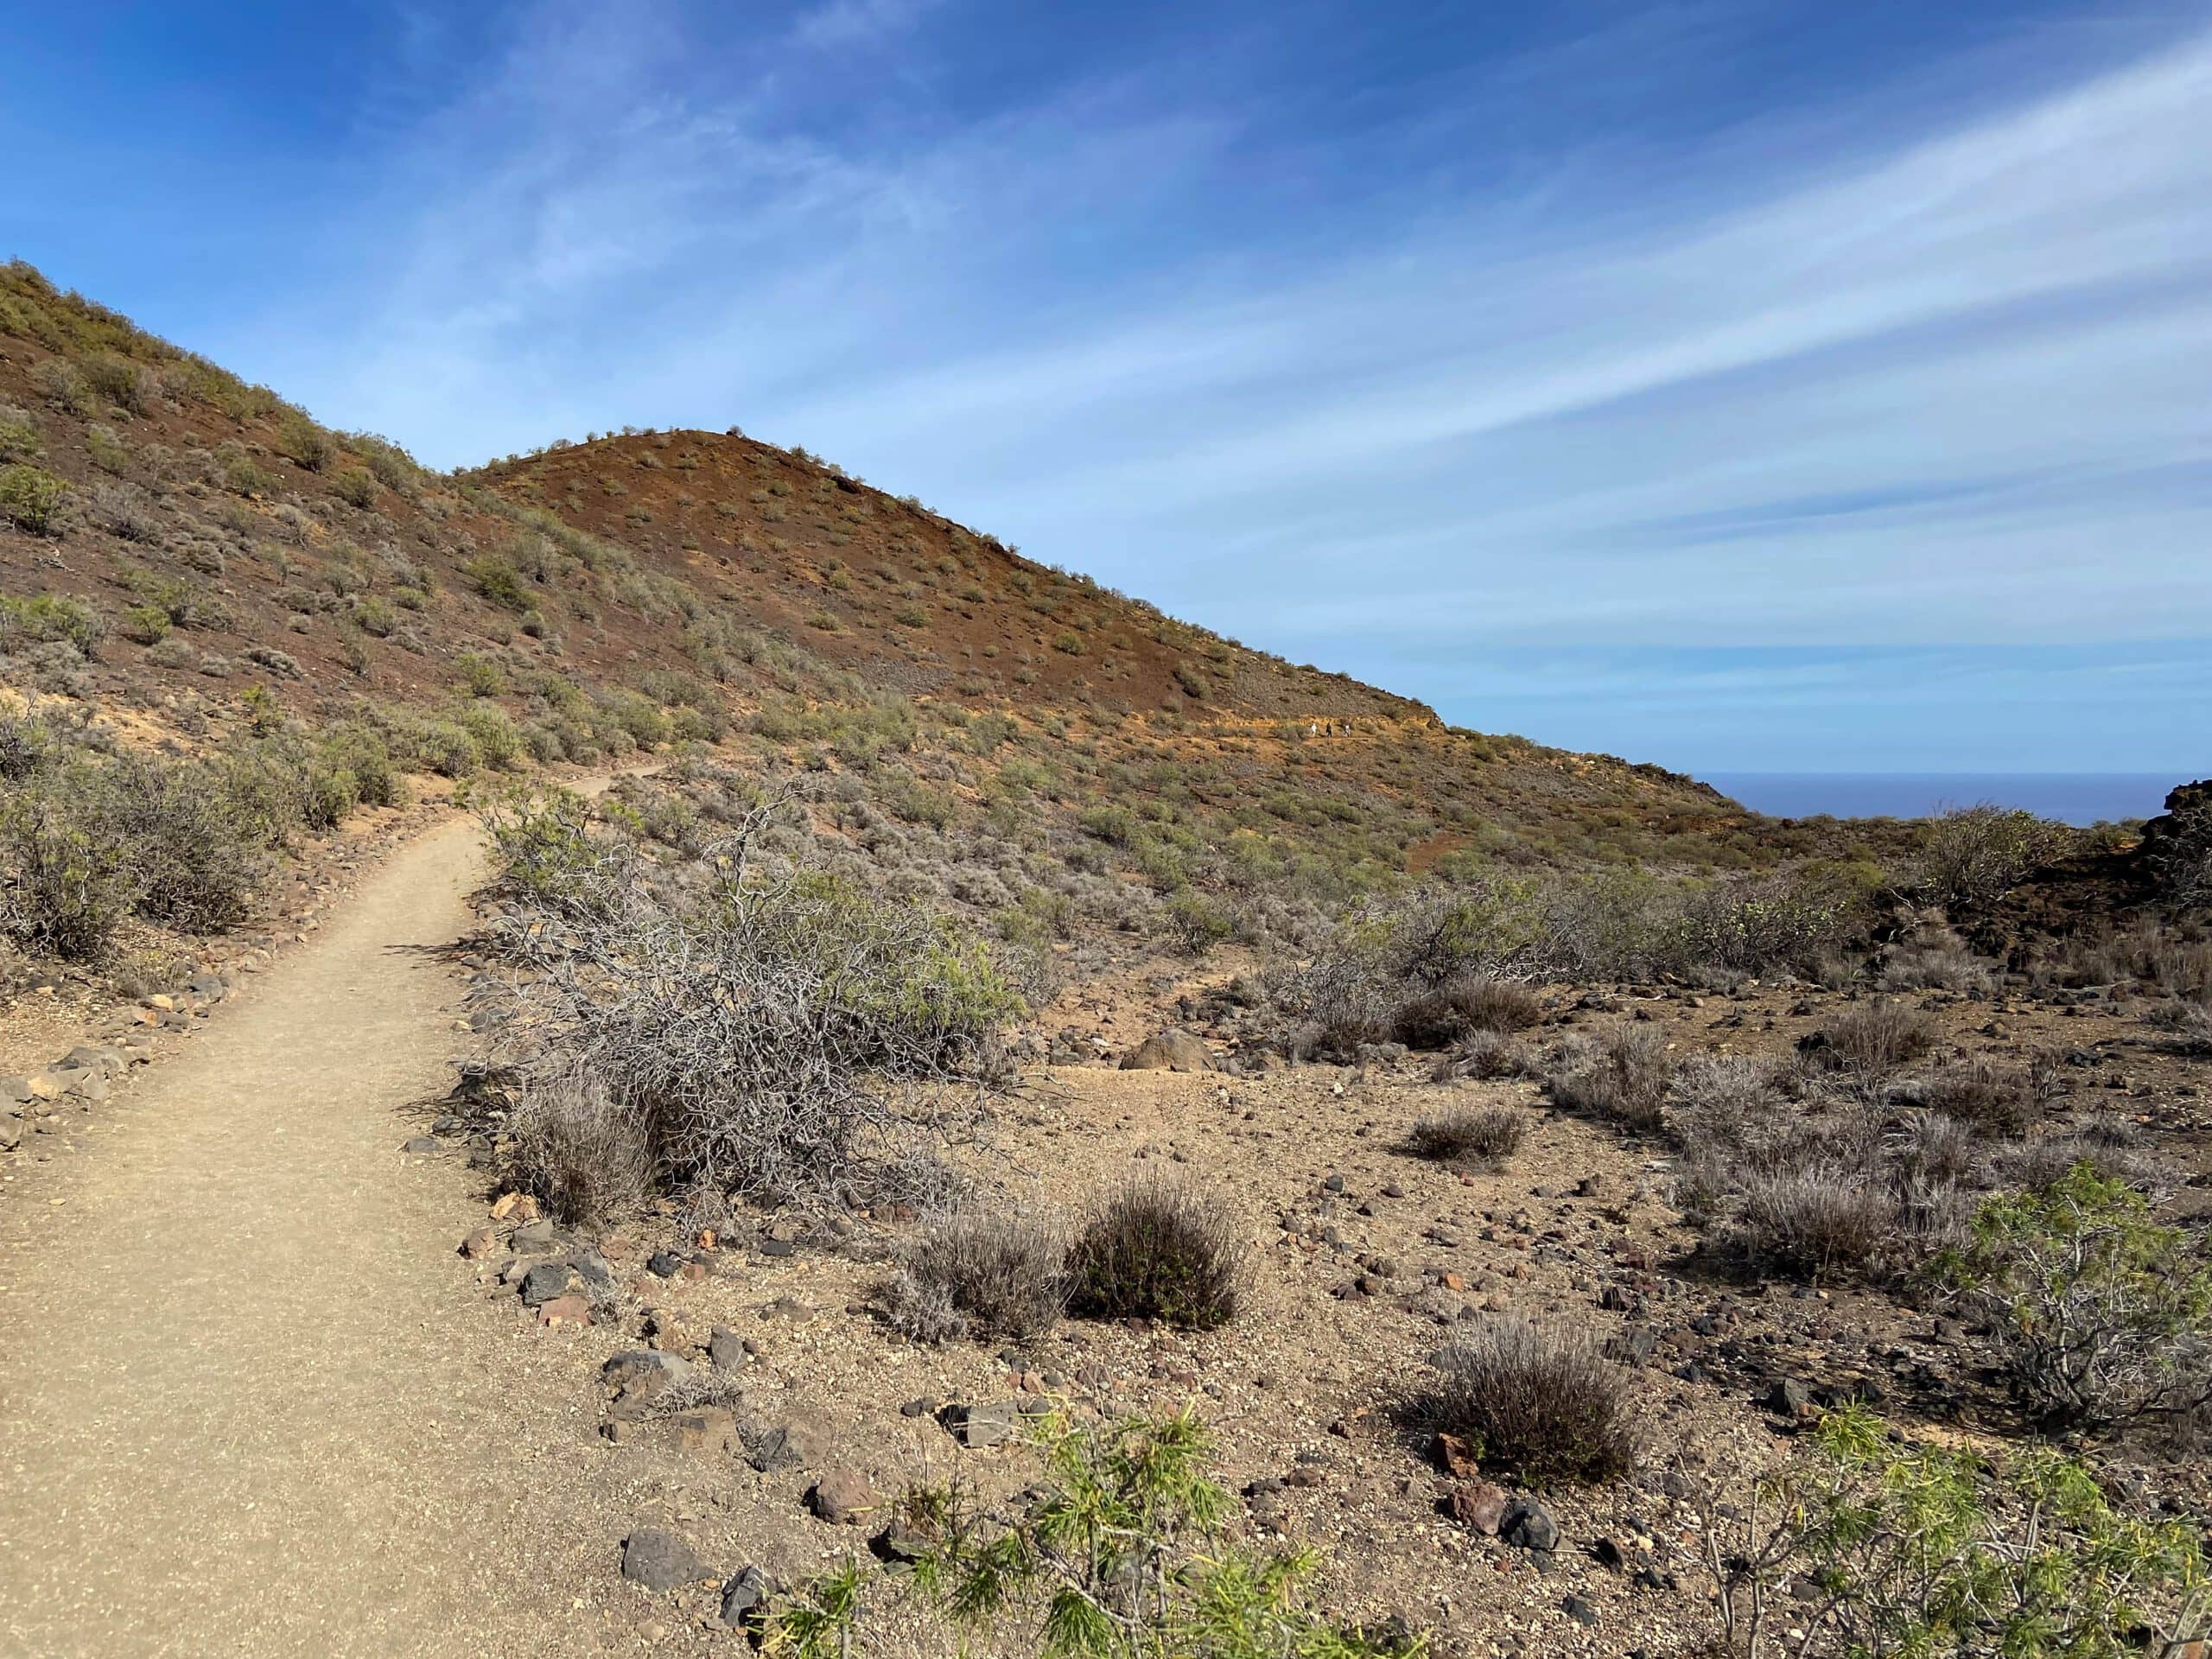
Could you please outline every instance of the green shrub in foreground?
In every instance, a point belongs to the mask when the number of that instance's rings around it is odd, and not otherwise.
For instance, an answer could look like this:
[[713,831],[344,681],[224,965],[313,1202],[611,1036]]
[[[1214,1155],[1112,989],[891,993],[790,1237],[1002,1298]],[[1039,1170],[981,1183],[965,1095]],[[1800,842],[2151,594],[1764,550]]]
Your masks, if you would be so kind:
[[[916,1488],[905,1497],[900,1520],[924,1548],[897,1580],[926,1604],[973,1630],[1002,1634],[1051,1659],[1378,1659],[1385,1654],[1415,1659],[1427,1649],[1421,1638],[1379,1637],[1333,1624],[1311,1608],[1305,1585],[1319,1562],[1311,1549],[1266,1555],[1222,1540],[1236,1501],[1206,1473],[1212,1442],[1192,1408],[1159,1419],[1131,1418],[1082,1428],[1060,1414],[1046,1420],[1035,1436],[1047,1466],[1043,1498],[1012,1521],[983,1516],[957,1488]],[[889,1573],[852,1561],[772,1605],[760,1630],[765,1651],[796,1659],[827,1659],[866,1652],[866,1603]]]
[[0,518],[34,535],[46,535],[53,526],[55,512],[67,489],[61,480],[29,463],[16,463],[0,467]]
[[2029,1449],[1996,1466],[1967,1452],[1898,1445],[1872,1414],[1853,1408],[1822,1419],[1808,1454],[1756,1486],[1748,1503],[1708,1502],[1704,1533],[1726,1651],[1752,1659],[1962,1659],[1990,1654],[2013,1659],[2112,1659],[2163,1649],[2159,1634],[2177,1639],[2197,1632],[2173,1628],[2206,1582],[2199,1542],[2189,1522],[2138,1522],[2114,1508],[2090,1469],[2048,1450]]

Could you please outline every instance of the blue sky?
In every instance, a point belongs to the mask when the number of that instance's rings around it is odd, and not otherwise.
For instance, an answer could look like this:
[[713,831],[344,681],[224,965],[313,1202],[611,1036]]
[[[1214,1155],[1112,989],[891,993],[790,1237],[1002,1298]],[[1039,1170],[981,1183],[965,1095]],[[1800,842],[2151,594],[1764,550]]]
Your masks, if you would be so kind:
[[501,5],[20,8],[0,125],[6,250],[349,427],[382,430],[442,466],[625,424],[729,426],[828,454],[866,477],[1243,639],[1427,698],[1454,721],[1692,768],[2212,771],[2212,4],[1580,3],[894,0]]

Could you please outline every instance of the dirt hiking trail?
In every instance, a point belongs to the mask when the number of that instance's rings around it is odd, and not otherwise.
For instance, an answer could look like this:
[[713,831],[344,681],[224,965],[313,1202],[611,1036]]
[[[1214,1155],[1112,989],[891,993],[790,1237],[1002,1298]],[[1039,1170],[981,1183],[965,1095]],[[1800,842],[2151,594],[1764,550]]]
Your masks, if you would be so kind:
[[465,894],[484,868],[477,826],[455,819],[401,847],[323,929],[217,1014],[190,1049],[138,1077],[123,1121],[95,1155],[73,1161],[30,1213],[0,1217],[0,1655],[552,1655],[607,1650],[610,1561],[626,1516],[619,1496],[592,1491],[591,1403],[548,1354],[562,1344],[497,1316],[445,1250],[483,1211],[459,1163],[401,1155],[414,1125],[397,1109],[448,1086],[460,987],[432,950],[463,931]]

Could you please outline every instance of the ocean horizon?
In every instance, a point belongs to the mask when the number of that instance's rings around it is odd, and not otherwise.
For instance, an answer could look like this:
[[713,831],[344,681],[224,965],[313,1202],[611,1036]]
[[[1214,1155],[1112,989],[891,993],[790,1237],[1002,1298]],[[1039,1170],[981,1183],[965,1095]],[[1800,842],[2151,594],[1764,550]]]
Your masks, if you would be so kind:
[[1695,775],[1750,809],[1772,817],[1920,817],[1955,807],[1988,803],[2077,825],[2146,817],[2162,812],[2164,796],[2175,786],[2212,772],[2212,765],[2194,772],[1703,772]]

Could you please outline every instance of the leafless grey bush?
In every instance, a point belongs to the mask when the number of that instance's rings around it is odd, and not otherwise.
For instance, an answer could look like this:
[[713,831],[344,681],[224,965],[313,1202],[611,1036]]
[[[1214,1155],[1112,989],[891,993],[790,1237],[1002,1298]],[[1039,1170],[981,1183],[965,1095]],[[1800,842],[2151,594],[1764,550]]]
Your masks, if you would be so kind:
[[1668,1052],[1665,1034],[1657,1026],[1620,1022],[1593,1036],[1578,1033],[1565,1044],[1545,1084],[1553,1099],[1567,1109],[1590,1113],[1632,1131],[1648,1131],[1660,1128],[1675,1063]]
[[801,868],[753,868],[747,848],[781,803],[760,806],[679,881],[648,880],[637,861],[590,834],[570,802],[519,808],[496,829],[507,859],[503,887],[515,897],[495,929],[495,940],[517,969],[512,988],[527,1026],[546,1038],[546,1067],[593,1077],[615,1111],[636,1122],[658,1169],[678,1184],[699,1183],[763,1201],[867,1199],[872,1159],[899,1145],[901,1117],[922,1091],[967,1092],[985,1086],[1002,1022],[1020,1007],[981,944],[925,911],[881,902],[854,884]]

